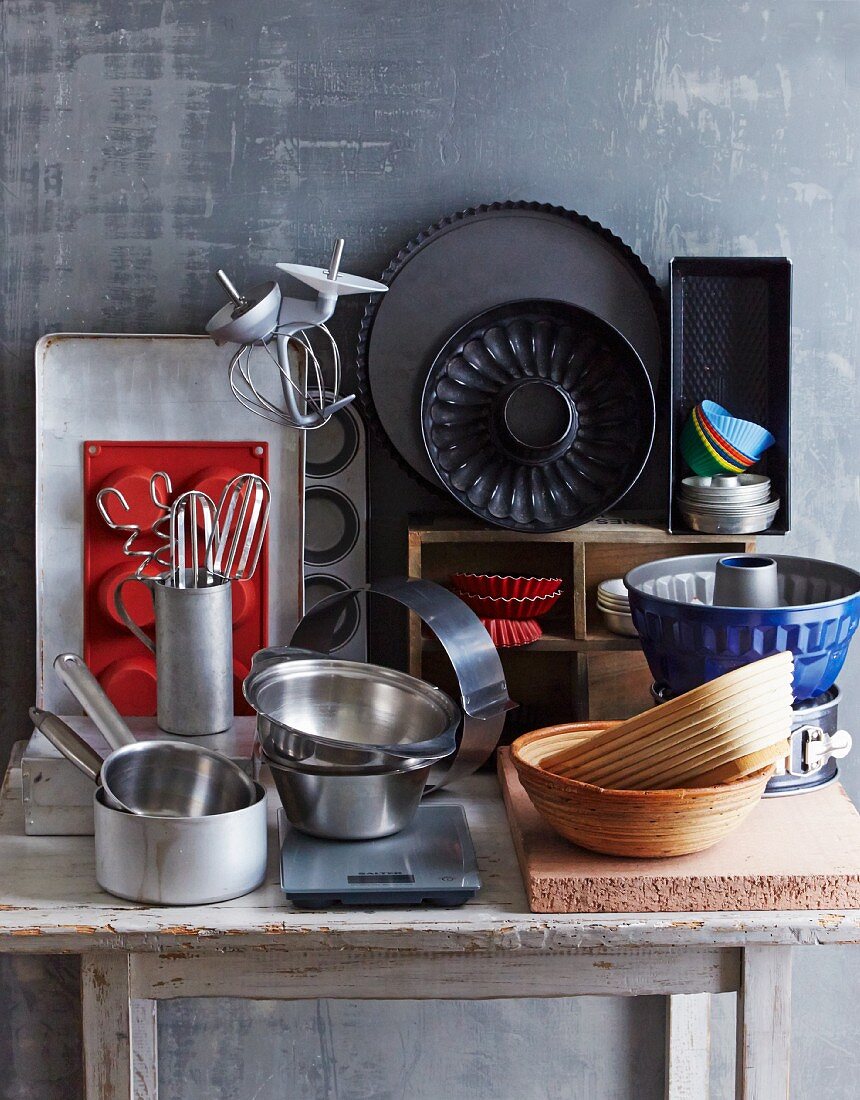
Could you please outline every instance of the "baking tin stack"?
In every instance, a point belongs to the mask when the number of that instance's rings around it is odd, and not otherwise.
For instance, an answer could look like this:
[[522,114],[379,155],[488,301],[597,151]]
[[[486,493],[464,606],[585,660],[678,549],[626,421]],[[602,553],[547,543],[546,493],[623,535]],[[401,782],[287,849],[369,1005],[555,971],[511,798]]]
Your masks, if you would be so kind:
[[626,496],[643,471],[653,443],[656,418],[654,396],[665,356],[664,305],[656,281],[627,245],[593,220],[562,208],[527,202],[502,202],[457,212],[424,229],[398,253],[381,277],[389,291],[366,307],[356,361],[359,399],[397,459],[433,489],[443,491],[483,522],[536,535],[565,530],[595,519]]
[[771,499],[771,482],[767,476],[756,474],[684,477],[678,495],[679,508],[685,521],[694,531],[713,534],[736,534],[760,532],[768,529],[773,522],[780,505],[779,499]]

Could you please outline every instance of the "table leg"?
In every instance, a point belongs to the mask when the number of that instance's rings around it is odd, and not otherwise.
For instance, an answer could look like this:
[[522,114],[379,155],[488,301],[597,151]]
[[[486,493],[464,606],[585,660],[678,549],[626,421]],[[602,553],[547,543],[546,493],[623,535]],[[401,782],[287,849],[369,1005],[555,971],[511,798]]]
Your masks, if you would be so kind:
[[82,956],[81,981],[85,1092],[86,1100],[128,1100],[131,1096],[131,1049],[129,983],[129,956],[119,952],[90,954]]
[[157,1002],[153,1000],[130,1000],[129,956],[121,952],[83,955],[81,973],[85,1090],[86,1100],[157,1100]]
[[710,1060],[710,993],[671,995],[667,997],[665,1100],[707,1100],[709,1092]]
[[157,1000],[131,1000],[131,1051],[134,1100],[158,1100],[157,1054]]
[[783,946],[751,946],[743,949],[741,984],[738,994],[737,1017],[736,1100],[786,1100],[789,1094],[791,1023],[791,948]]

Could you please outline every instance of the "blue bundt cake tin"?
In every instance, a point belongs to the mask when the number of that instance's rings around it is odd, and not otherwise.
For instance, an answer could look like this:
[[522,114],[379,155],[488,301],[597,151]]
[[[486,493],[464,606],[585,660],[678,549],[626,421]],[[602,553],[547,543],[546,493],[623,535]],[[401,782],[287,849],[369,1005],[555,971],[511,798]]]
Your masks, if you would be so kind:
[[731,670],[777,652],[790,650],[795,657],[794,698],[807,700],[828,690],[834,683],[844,663],[850,642],[860,621],[860,573],[838,564],[800,557],[776,555],[781,606],[761,609],[711,606],[716,563],[723,555],[711,554],[662,559],[636,567],[625,576],[632,615],[654,680],[666,682],[674,693],[686,692]]

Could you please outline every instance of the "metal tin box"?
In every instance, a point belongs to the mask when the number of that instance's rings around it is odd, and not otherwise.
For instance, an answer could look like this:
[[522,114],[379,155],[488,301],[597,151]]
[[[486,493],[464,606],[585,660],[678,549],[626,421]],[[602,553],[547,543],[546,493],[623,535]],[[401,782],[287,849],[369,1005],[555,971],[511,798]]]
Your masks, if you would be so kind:
[[679,437],[694,405],[708,398],[727,408],[735,416],[763,425],[777,440],[752,471],[770,476],[773,496],[782,502],[768,534],[785,534],[790,528],[790,364],[791,262],[782,257],[748,258],[678,257],[670,262],[671,300],[671,371],[669,484],[670,532],[688,531],[674,499],[681,480],[688,472],[680,452]]

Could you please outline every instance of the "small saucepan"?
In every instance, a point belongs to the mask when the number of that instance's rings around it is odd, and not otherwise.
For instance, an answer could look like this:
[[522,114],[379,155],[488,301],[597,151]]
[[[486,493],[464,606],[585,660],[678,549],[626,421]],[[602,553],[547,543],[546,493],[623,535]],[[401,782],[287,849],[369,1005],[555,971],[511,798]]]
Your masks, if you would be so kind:
[[[203,904],[241,896],[259,886],[265,877],[267,849],[265,792],[228,759],[201,747],[166,741],[142,742],[123,747],[103,759],[72,728],[52,713],[31,707],[30,716],[35,726],[69,759],[98,784],[94,803],[97,882],[108,892],[130,900],[152,904]],[[243,780],[235,782],[234,769]]]
[[34,725],[72,762],[104,788],[106,805],[128,813],[169,818],[209,816],[247,807],[255,800],[254,782],[234,762],[214,751],[178,741],[158,740],[135,742],[113,751],[104,759],[57,716],[34,707],[29,712]]

